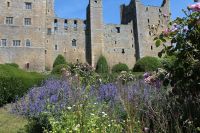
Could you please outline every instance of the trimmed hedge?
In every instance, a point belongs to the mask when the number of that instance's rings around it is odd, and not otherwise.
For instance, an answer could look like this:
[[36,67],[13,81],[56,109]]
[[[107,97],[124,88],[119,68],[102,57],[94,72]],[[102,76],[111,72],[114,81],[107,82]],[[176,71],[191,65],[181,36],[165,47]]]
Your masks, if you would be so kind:
[[109,72],[108,65],[106,58],[104,56],[100,56],[100,57],[97,63],[96,70],[97,73],[108,73]]
[[14,101],[16,97],[20,97],[24,95],[28,90],[30,88],[41,83],[44,78],[45,78],[44,75],[38,74],[40,73],[31,72],[27,72],[25,71],[9,65],[0,65],[0,106],[2,106],[7,103],[13,102]]
[[115,65],[114,65],[112,69],[113,74],[114,73],[118,73],[124,71],[129,71],[129,69],[127,65],[122,63],[120,63]]
[[63,64],[67,64],[66,60],[65,60],[64,56],[60,55],[58,55],[55,60],[53,64],[53,68],[57,66],[58,65]]
[[158,68],[162,67],[162,64],[160,60],[158,59],[160,58],[147,56],[145,57],[144,57],[138,60],[135,65],[133,69],[134,72],[141,72],[154,71]]
[[7,63],[4,65],[7,65],[15,67],[15,68],[19,68],[19,65],[15,63]]
[[58,75],[56,74],[60,75],[61,73],[61,69],[63,68],[67,68],[69,67],[65,64],[61,64],[56,66],[55,66],[52,71],[51,74]]

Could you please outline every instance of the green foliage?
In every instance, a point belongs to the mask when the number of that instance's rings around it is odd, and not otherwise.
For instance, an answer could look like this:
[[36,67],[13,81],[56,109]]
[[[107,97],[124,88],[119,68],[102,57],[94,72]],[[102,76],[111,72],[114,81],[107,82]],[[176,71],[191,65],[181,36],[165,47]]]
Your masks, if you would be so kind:
[[44,76],[40,74],[33,72],[26,72],[20,69],[18,69],[12,66],[6,65],[0,65],[0,106],[2,106],[4,104],[9,103],[15,100],[16,97],[20,97],[24,95],[23,94],[27,92],[28,88],[30,88],[35,85],[39,84],[44,78]]
[[97,73],[108,73],[109,71],[107,62],[105,57],[103,56],[101,56],[98,61],[97,63],[96,70]]
[[15,68],[19,68],[19,65],[15,63],[7,63],[4,65],[7,65],[15,67]]
[[164,46],[163,50],[159,54],[160,57],[165,56],[174,58],[163,67],[167,72],[164,78],[162,79],[165,86],[171,86],[172,91],[170,93],[170,99],[174,99],[171,107],[173,110],[173,112],[184,112],[177,115],[177,119],[181,126],[181,130],[185,132],[196,132],[199,127],[200,123],[200,116],[199,112],[200,108],[199,104],[200,98],[200,57],[200,11],[194,12],[188,11],[184,11],[186,17],[182,18],[178,18],[171,23],[168,32],[163,32],[159,37],[155,38],[156,41],[160,40],[166,40],[172,44],[168,45],[163,41],[159,44]]
[[63,64],[67,64],[66,60],[65,59],[62,55],[58,55],[53,64],[53,68],[57,66],[58,65]]
[[61,70],[62,68],[66,68],[67,70],[68,66],[69,65],[63,64],[58,64],[60,65],[56,65],[53,69],[51,73],[51,74],[55,74],[53,75],[58,74],[60,75],[61,74]]
[[115,65],[114,65],[112,69],[113,74],[114,73],[118,73],[124,71],[129,71],[129,69],[127,65],[122,63],[120,63]]
[[142,72],[153,71],[160,67],[162,67],[161,61],[157,58],[155,57],[145,56],[147,57],[144,57],[138,60],[135,65],[133,69],[134,72]]
[[[102,133],[100,132],[113,133],[121,133],[123,128],[123,124],[122,124],[116,120],[111,118],[107,113],[102,110],[103,106],[99,104],[95,103],[95,104],[88,103],[84,103],[84,104],[75,105],[72,107],[67,107],[67,110],[61,113],[62,114],[56,117],[54,116],[49,116],[48,118],[52,128],[51,131],[54,132],[75,132],[80,133],[89,132]],[[48,132],[48,129],[46,129],[45,132]]]

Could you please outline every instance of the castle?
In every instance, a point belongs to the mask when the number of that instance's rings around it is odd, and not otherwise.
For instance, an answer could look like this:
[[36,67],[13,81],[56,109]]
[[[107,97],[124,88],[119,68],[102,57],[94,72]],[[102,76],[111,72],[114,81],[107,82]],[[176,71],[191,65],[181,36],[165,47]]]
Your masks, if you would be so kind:
[[131,0],[129,5],[121,5],[121,24],[104,24],[103,19],[103,9],[102,0],[89,0],[86,16],[86,20],[76,19],[64,19],[56,17],[54,10],[54,0],[1,0],[0,9],[0,64],[9,63],[17,63],[21,68],[33,71],[44,71],[45,69],[51,69],[54,59],[60,54],[64,56],[68,62],[74,62],[90,63],[94,68],[101,54],[105,56],[108,62],[110,67],[120,62],[127,64],[131,69],[137,60],[145,56],[157,56],[157,54],[160,49],[155,47],[153,39],[156,35],[165,29],[170,18],[169,0],[163,0],[162,6],[144,6],[140,0]]

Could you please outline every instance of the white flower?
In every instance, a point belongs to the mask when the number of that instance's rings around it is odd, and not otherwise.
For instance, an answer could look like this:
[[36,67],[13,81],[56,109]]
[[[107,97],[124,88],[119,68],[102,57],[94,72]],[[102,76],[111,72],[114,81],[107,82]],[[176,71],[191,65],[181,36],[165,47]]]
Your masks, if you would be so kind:
[[67,107],[68,110],[71,110],[73,108],[71,107]]
[[92,113],[91,113],[92,116],[96,115]]

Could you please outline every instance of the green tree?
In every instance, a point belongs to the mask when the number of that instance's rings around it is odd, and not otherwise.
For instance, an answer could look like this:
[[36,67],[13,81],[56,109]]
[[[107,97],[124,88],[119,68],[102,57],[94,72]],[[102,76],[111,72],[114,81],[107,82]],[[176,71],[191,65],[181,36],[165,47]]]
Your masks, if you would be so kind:
[[97,63],[96,70],[97,73],[108,73],[109,72],[108,65],[106,58],[104,56],[100,56],[100,57]]
[[[200,8],[199,10],[200,3],[189,7],[189,11],[184,11],[187,17],[179,18],[170,23],[170,27],[163,32],[160,36],[155,38],[156,42],[156,46],[164,45],[164,48],[159,54],[160,57],[165,56],[175,56],[176,58],[174,59],[172,64],[163,67],[167,71],[166,76],[163,80],[164,80],[164,85],[166,86],[170,85],[172,90],[170,94],[170,99],[175,99],[172,105],[173,113],[178,114],[177,118],[182,128],[182,132],[198,132],[200,123],[200,112],[199,114],[200,106],[200,68],[200,12]],[[165,42],[171,42],[171,46],[167,43]]]
[[153,71],[162,66],[161,62],[157,57],[153,57],[148,56],[144,57],[138,60],[135,65],[133,69],[134,72],[142,72]]
[[112,69],[113,74],[114,73],[118,73],[124,71],[129,71],[129,67],[125,64],[121,63],[114,65]]
[[53,64],[53,68],[58,65],[63,64],[67,64],[66,60],[65,59],[62,55],[58,55],[55,60]]

